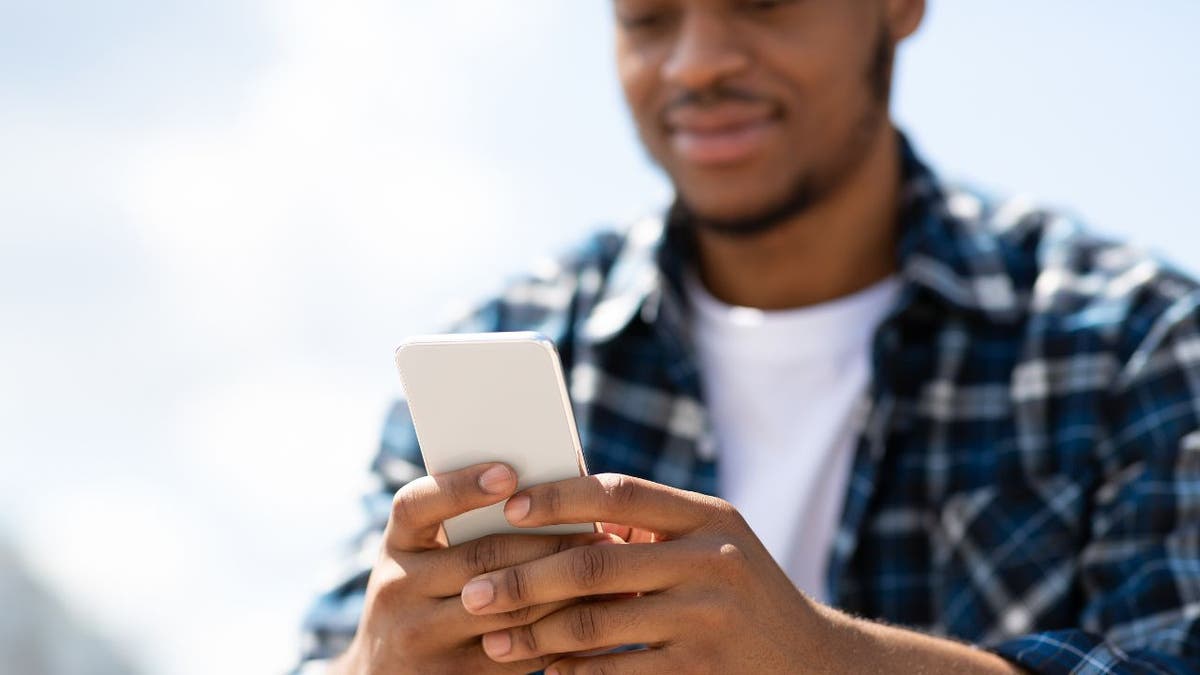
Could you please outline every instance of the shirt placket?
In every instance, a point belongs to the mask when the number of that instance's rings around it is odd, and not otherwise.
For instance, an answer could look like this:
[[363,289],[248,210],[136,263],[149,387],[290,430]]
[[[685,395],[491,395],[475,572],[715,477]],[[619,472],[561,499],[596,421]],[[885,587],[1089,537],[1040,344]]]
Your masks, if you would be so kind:
[[897,306],[876,332],[872,349],[872,382],[860,405],[856,423],[859,429],[852,469],[839,525],[828,561],[826,575],[827,595],[837,607],[854,611],[852,595],[847,594],[846,576],[849,571],[849,564],[859,546],[866,514],[876,490],[879,467],[885,457],[889,432],[895,418],[897,399],[894,388],[890,385],[895,361],[899,351],[899,330],[897,324],[902,313],[912,303],[912,290],[906,287]]

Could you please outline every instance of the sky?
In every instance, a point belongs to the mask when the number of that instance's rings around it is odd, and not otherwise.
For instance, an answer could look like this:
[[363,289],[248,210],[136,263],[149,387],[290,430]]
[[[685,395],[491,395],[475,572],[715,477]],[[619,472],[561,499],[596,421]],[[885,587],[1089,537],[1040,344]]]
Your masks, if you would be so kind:
[[[635,142],[611,68],[611,30],[608,0],[210,0],[204,4],[179,0],[0,0],[0,514],[0,529],[40,580],[147,672],[181,675],[217,672],[281,672],[293,659],[302,608],[335,571],[340,547],[358,524],[358,498],[386,406],[399,391],[390,351],[407,334],[435,330],[447,315],[600,224],[621,222],[664,203],[670,191]],[[1012,0],[932,1],[926,23],[900,56],[894,115],[941,173],[1003,193],[1024,193],[1077,213],[1102,231],[1138,241],[1193,272],[1200,271],[1200,242],[1191,205],[1200,171],[1200,47],[1192,37],[1200,23],[1200,4],[1186,0],[1146,3]]]

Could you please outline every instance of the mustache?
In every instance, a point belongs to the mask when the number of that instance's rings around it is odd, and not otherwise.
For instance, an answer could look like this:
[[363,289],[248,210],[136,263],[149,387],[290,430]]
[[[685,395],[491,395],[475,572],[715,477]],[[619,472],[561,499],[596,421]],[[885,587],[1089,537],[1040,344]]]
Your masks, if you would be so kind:
[[664,113],[669,113],[674,110],[687,107],[706,108],[729,102],[742,103],[771,103],[770,99],[756,92],[743,88],[723,83],[719,83],[702,89],[685,90],[674,96],[667,104],[664,109]]

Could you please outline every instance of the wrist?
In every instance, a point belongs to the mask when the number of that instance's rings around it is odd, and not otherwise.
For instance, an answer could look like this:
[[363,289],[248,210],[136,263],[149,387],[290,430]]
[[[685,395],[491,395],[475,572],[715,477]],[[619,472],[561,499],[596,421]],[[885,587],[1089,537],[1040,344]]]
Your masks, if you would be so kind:
[[814,672],[837,673],[849,672],[850,660],[845,657],[857,648],[853,623],[853,618],[833,608],[808,599],[810,609],[800,642],[803,647],[803,663]]
[[819,672],[895,672],[899,673],[916,672],[955,675],[965,672],[1002,675],[1011,675],[1026,672],[997,655],[972,645],[848,615],[837,610],[813,603],[816,628],[808,644],[815,644]]

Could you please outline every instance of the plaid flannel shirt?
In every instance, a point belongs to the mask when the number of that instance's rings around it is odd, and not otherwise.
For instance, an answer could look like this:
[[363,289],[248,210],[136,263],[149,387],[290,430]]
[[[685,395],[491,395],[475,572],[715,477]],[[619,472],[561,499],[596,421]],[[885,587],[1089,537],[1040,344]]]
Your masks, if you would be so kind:
[[[873,380],[859,410],[860,434],[838,534],[829,558],[827,588],[834,605],[848,612],[978,644],[1038,673],[1200,673],[1200,289],[1196,282],[1133,248],[1092,236],[1068,218],[1020,201],[995,202],[965,189],[943,187],[904,142],[905,199],[899,223],[898,265],[903,291],[873,339]],[[619,472],[714,495],[720,448],[715,447],[705,408],[702,377],[688,343],[688,308],[679,280],[691,254],[683,228],[653,217],[623,231],[600,233],[563,260],[511,285],[455,327],[462,331],[535,330],[552,337],[560,348],[589,468],[596,472]],[[354,570],[316,603],[306,622],[308,659],[327,657],[343,649],[356,628],[367,578],[395,489],[422,473],[420,452],[403,402],[390,415],[373,468],[381,486],[366,499],[371,520]]]

